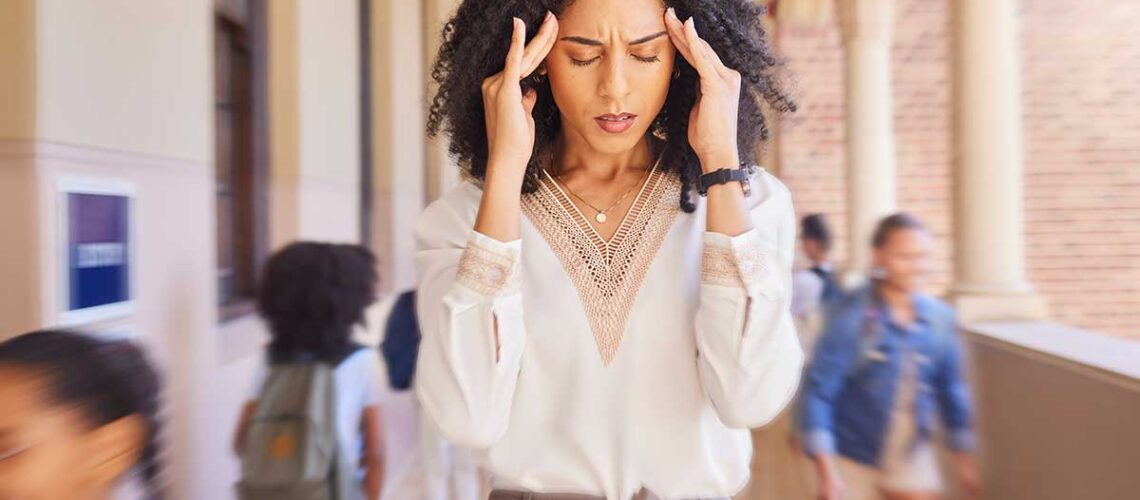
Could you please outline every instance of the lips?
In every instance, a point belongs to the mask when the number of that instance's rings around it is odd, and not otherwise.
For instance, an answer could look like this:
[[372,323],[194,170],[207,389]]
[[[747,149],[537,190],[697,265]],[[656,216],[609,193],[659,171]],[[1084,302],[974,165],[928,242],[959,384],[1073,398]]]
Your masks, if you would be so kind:
[[594,118],[596,122],[606,133],[619,134],[628,130],[632,125],[637,117],[637,115],[630,113],[620,113],[618,114],[606,114],[597,116]]

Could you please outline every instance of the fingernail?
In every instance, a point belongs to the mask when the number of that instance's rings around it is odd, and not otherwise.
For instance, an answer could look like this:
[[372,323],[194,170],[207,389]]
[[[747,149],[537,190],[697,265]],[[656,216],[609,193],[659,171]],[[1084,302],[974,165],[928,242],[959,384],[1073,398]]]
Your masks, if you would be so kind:
[[513,21],[513,24],[517,25],[524,22],[519,18],[517,17],[512,17]]
[[672,18],[675,19],[677,18],[675,12],[674,8],[671,7],[667,9],[667,15]]
[[547,11],[544,21],[548,21],[553,17],[553,13],[549,11]]

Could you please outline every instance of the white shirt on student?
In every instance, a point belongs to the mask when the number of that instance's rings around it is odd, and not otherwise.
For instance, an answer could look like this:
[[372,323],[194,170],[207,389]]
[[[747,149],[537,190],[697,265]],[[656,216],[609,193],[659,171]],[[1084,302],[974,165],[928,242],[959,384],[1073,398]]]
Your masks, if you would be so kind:
[[796,390],[803,359],[789,311],[795,220],[789,191],[777,179],[765,173],[753,179],[753,194],[762,200],[750,211],[754,229],[734,238],[706,231],[704,201],[693,194],[699,209],[690,215],[679,209],[680,181],[675,175],[654,169],[635,201],[616,236],[606,244],[551,178],[544,177],[537,192],[523,196],[524,214],[519,241],[501,242],[472,231],[482,191],[470,182],[461,185],[427,208],[417,230],[418,305],[422,334],[416,388],[424,408],[450,440],[480,450],[497,487],[542,492],[581,493],[625,500],[644,487],[664,498],[731,496],[747,484],[752,450],[749,428],[765,425],[783,409]]

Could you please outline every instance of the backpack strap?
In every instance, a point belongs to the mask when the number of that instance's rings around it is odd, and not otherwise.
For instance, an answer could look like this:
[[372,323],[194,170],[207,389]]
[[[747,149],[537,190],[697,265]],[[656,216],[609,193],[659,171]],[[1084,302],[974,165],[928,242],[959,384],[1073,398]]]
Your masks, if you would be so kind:
[[305,364],[321,362],[334,367],[338,366],[354,354],[362,349],[367,347],[356,342],[351,342],[337,353],[324,355],[306,352],[290,351],[283,351],[275,349],[271,347],[267,350],[267,357],[270,366],[284,364]]

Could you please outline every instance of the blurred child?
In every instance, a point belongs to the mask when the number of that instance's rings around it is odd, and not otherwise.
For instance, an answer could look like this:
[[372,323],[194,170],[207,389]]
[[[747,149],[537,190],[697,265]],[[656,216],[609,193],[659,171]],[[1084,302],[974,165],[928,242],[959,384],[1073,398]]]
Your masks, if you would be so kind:
[[806,451],[815,459],[819,476],[820,498],[853,500],[885,498],[889,500],[940,499],[943,486],[931,435],[939,416],[966,492],[976,497],[980,484],[972,456],[975,441],[969,389],[962,374],[962,356],[953,309],[920,291],[931,239],[923,225],[909,214],[896,214],[881,221],[873,236],[874,260],[870,284],[843,298],[829,310],[827,324],[814,352],[802,396],[802,427]]
[[382,490],[383,462],[382,436],[379,406],[385,378],[376,352],[351,341],[353,327],[364,322],[365,309],[375,301],[377,275],[374,257],[365,247],[300,241],[289,246],[272,256],[266,265],[259,292],[258,311],[268,324],[272,339],[266,350],[266,362],[236,427],[235,447],[243,462],[239,495],[244,499],[328,498],[341,500],[362,498],[377,500]]
[[139,349],[129,342],[101,340],[76,333],[61,331],[39,331],[13,338],[0,344],[0,500],[110,500],[118,484],[135,470],[147,484],[152,499],[158,498],[158,488],[154,483],[158,473],[157,452],[159,379]]

